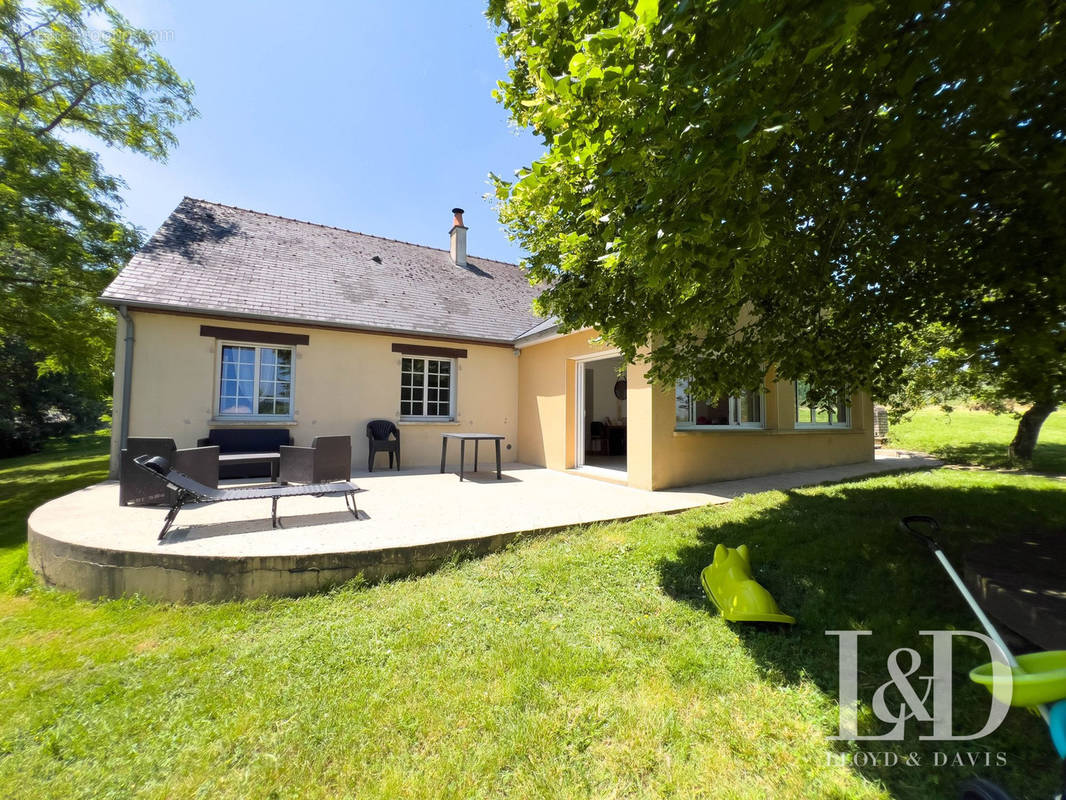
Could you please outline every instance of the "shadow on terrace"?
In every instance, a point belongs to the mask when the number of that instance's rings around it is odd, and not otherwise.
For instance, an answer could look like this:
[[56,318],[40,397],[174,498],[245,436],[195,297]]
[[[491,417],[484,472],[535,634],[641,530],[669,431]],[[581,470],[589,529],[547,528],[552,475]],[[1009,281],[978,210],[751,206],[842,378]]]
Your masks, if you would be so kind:
[[[733,522],[725,515],[700,528],[700,544],[681,549],[674,558],[659,565],[662,586],[670,597],[717,615],[700,587],[699,571],[712,561],[715,544],[750,545],[754,575],[799,622],[793,629],[739,624],[730,624],[770,680],[784,687],[812,681],[835,707],[839,693],[838,638],[825,635],[826,630],[857,629],[874,631],[859,641],[860,733],[882,733],[892,727],[877,720],[869,711],[873,691],[890,680],[885,661],[893,649],[910,646],[922,653],[922,666],[910,679],[920,698],[926,689],[916,676],[931,674],[931,639],[918,635],[919,630],[982,629],[929,550],[895,529],[900,516],[923,513],[937,517],[944,529],[937,537],[958,569],[968,548],[980,543],[1011,540],[1028,532],[1066,532],[1066,505],[1061,492],[999,485],[980,489],[913,485],[888,486],[874,479],[817,492],[793,491],[778,493],[780,499]],[[856,750],[920,755],[923,766],[933,763],[936,752],[991,753],[992,767],[852,767],[869,779],[882,782],[895,797],[918,797],[953,796],[957,782],[977,774],[1011,787],[1037,784],[1050,797],[1059,768],[1047,731],[1038,717],[1014,708],[996,733],[976,741],[940,742],[918,741],[919,730],[912,720],[904,741],[826,742],[826,753]],[[988,718],[988,694],[967,679],[969,669],[990,659],[985,648],[975,640],[963,639],[954,646],[954,730],[959,734],[977,732]],[[893,709],[903,701],[893,688],[885,697]],[[1007,765],[996,767],[996,752],[1007,753]],[[825,729],[827,738],[838,731]]]

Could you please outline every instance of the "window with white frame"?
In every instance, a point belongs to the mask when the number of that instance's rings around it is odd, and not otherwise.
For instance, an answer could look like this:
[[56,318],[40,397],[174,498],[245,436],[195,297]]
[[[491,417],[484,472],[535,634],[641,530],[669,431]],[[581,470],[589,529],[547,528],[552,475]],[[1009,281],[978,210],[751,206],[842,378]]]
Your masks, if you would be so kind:
[[230,416],[292,418],[292,372],[293,352],[291,348],[223,343],[220,347],[220,375],[217,410],[219,417]]
[[714,401],[697,399],[690,394],[687,380],[676,383],[676,427],[680,429],[701,428],[762,428],[764,424],[763,391],[747,391],[738,396],[727,397]]
[[454,419],[455,397],[455,365],[453,359],[439,359],[404,356],[401,360],[401,392],[400,411],[401,417],[421,419]]
[[846,398],[843,394],[820,400],[816,399],[811,393],[809,385],[805,382],[796,381],[795,389],[796,427],[850,427],[850,416]]

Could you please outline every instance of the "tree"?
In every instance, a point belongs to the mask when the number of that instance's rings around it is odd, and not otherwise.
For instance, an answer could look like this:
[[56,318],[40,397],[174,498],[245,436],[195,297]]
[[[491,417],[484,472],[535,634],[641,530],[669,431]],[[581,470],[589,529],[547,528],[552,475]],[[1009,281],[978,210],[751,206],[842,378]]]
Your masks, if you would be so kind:
[[82,0],[46,0],[26,5],[16,0],[0,0],[0,288],[0,335],[35,353],[40,371],[76,373],[79,387],[104,387],[112,368],[114,321],[94,300],[141,243],[139,233],[120,216],[122,179],[105,173],[96,154],[73,143],[71,136],[86,135],[107,146],[124,148],[161,161],[176,143],[173,127],[194,115],[192,89],[155,50],[151,35],[135,28],[105,3]]
[[86,378],[82,373],[53,371],[42,374],[38,367],[41,357],[18,339],[0,339],[0,458],[33,452],[39,449],[47,436],[60,436],[95,429],[106,406],[97,387],[83,385]]
[[934,323],[910,333],[903,342],[904,365],[896,383],[898,387],[887,399],[890,417],[899,419],[915,408],[935,404],[948,411],[961,400],[973,401],[997,414],[1010,412],[1020,420],[1015,436],[1007,450],[1012,460],[1027,461],[1031,459],[1043,422],[1055,410],[1057,403],[1034,401],[1021,414],[1014,409],[1014,399],[1027,396],[1027,387],[1041,386],[1047,378],[1047,366],[1034,359],[1016,359],[1009,369],[1002,368],[994,349],[987,347],[968,349],[963,343],[959,331],[951,326]]
[[[708,396],[723,396],[759,385],[771,364],[782,379],[804,379],[825,397],[860,386],[884,397],[900,390],[923,330],[938,324],[955,352],[1016,399],[1034,404],[1020,427],[1034,430],[1066,395],[1066,182],[1066,105],[1063,101],[1063,4],[1059,2],[991,3],[830,0],[682,0],[677,3],[491,0],[488,13],[511,68],[497,95],[516,121],[544,137],[548,152],[509,182],[495,177],[500,218],[529,253],[530,278],[548,285],[538,304],[567,330],[593,325],[629,359],[647,358],[650,379],[665,385],[683,377]],[[1020,429],[1016,454],[1029,457],[1036,439]]]

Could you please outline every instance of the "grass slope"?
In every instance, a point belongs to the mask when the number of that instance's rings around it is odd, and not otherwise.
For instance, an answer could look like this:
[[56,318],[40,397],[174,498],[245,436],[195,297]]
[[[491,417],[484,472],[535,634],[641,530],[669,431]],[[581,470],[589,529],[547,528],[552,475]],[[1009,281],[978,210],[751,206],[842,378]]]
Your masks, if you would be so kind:
[[[862,652],[864,698],[885,681],[884,656],[899,645],[923,648],[918,629],[976,626],[929,553],[893,531],[900,514],[926,512],[940,516],[953,558],[972,543],[1026,530],[1066,531],[1066,483],[1038,477],[942,470],[741,498],[730,505],[583,529],[527,541],[493,557],[459,562],[426,577],[302,598],[179,607],[128,600],[91,603],[39,588],[0,594],[0,787],[11,798],[475,797],[942,797],[970,770],[928,767],[857,768],[827,764],[827,754],[850,750],[826,739],[836,731],[837,652],[827,629],[871,628]],[[920,754],[927,766],[936,750],[1006,753],[1007,765],[977,770],[1023,796],[1050,796],[1057,764],[1040,720],[1016,710],[992,737],[958,746],[917,741],[916,729],[901,743],[866,743],[866,749]],[[789,632],[728,625],[712,611],[699,589],[698,574],[718,542],[751,544],[757,574],[801,624]],[[20,462],[64,492],[103,464],[77,446]],[[982,726],[988,700],[963,675],[986,655],[959,646],[956,661],[956,730],[971,731]],[[44,489],[10,496],[10,461],[0,472],[8,516],[44,500]]]
[[[934,454],[947,461],[996,468],[1009,468],[1013,466],[1008,460],[1007,449],[1017,430],[1017,420],[1008,414],[996,415],[987,412],[958,409],[947,415],[936,407],[917,411],[910,420],[890,426],[889,441],[892,446]],[[1042,428],[1031,467],[1034,471],[1066,475],[1066,410],[1061,410],[1049,416]]]
[[26,566],[26,522],[31,510],[51,499],[101,481],[107,477],[109,433],[101,431],[95,434],[75,436],[68,439],[47,442],[42,453],[16,458],[0,459],[0,590],[16,590],[33,584],[34,578]]

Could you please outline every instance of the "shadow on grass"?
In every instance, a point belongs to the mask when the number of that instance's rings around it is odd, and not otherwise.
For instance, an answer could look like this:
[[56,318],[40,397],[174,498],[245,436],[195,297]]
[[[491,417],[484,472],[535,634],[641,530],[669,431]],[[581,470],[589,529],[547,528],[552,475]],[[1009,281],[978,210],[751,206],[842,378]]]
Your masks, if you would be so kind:
[[[110,444],[110,431],[102,431],[94,433],[80,435],[66,439],[49,441],[43,451],[43,455],[63,456],[80,454],[87,455],[93,455],[106,454]],[[0,461],[0,467],[4,462]]]
[[[941,544],[957,567],[968,548],[979,543],[1011,539],[1030,532],[1066,532],[1066,506],[1061,492],[988,482],[950,487],[917,484],[888,485],[875,479],[814,492],[786,492],[780,502],[741,516],[723,514],[720,521],[712,514],[700,529],[699,541],[659,565],[662,587],[674,599],[717,614],[702,592],[698,573],[711,561],[716,543],[750,545],[755,576],[772,593],[783,610],[796,616],[799,624],[790,630],[738,624],[731,626],[770,680],[784,685],[810,681],[835,705],[839,691],[838,638],[825,635],[827,630],[857,629],[874,631],[861,639],[859,666],[860,697],[868,709],[874,691],[889,680],[885,660],[896,647],[912,647],[922,654],[921,676],[931,670],[930,640],[917,632],[943,629],[982,630],[940,566],[925,548],[895,530],[898,519],[908,514],[925,513],[937,517],[942,525]],[[954,784],[975,774],[996,780],[1021,795],[1051,796],[1058,767],[1047,731],[1038,718],[1015,709],[996,733],[977,741],[919,742],[919,725],[911,724],[904,741],[826,742],[826,753],[858,750],[920,755],[923,767],[852,767],[869,779],[882,782],[896,797],[954,796]],[[990,659],[978,642],[968,639],[956,643],[954,654],[954,729],[961,734],[982,728],[989,710],[988,696],[966,678],[969,669]],[[991,754],[991,767],[932,767],[937,752]],[[880,733],[889,728],[872,717],[860,723],[862,733]],[[997,752],[1006,753],[1007,765],[996,766]],[[890,708],[902,701],[890,691]]]
[[1066,474],[1066,444],[1039,444],[1035,450],[1031,468],[1035,471],[1061,475]]
[[[992,469],[1017,469],[1020,465],[1009,458],[1006,446],[997,442],[968,442],[958,445],[942,445],[932,448],[932,455],[951,463],[980,466]],[[1030,471],[1052,474],[1066,474],[1066,445],[1054,443],[1041,444],[1037,445],[1032,462],[1027,467]]]
[[106,432],[76,435],[67,439],[56,439],[46,442],[41,452],[14,457],[0,458],[0,486],[12,480],[20,480],[24,471],[48,472],[65,462],[83,459],[107,458],[109,448],[110,434]]

